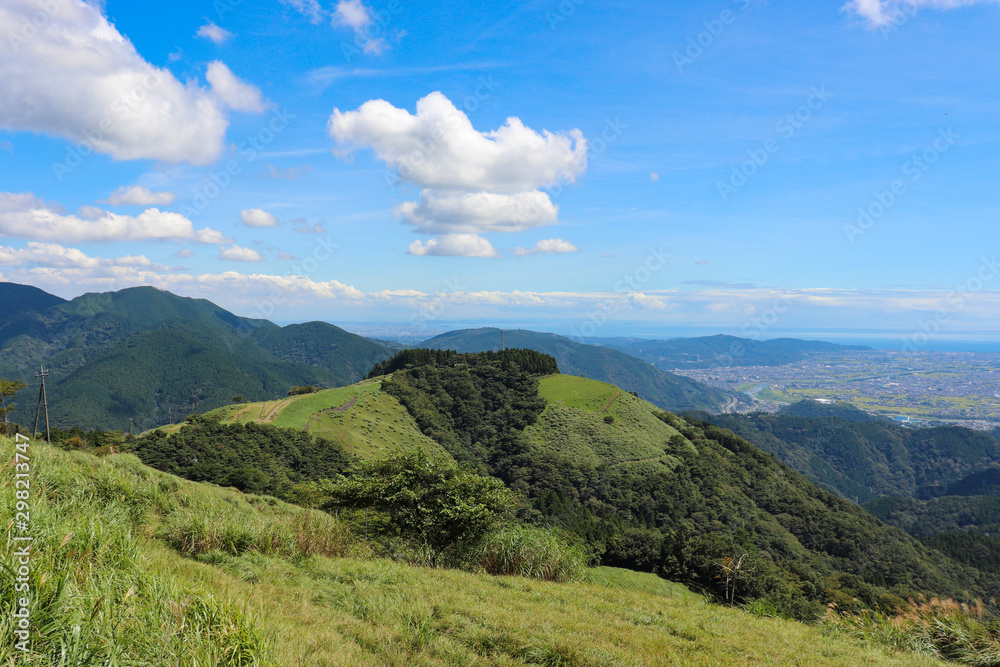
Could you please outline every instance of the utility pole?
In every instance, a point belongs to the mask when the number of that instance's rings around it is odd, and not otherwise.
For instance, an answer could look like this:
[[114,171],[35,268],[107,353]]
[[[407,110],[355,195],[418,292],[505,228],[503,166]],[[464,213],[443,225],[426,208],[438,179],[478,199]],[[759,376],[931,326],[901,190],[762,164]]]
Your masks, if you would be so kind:
[[44,404],[44,409],[46,432],[46,441],[51,444],[49,419],[46,390],[45,385],[45,378],[49,375],[49,371],[46,371],[42,365],[40,365],[40,370],[33,375],[41,378],[41,383],[38,401],[36,407],[36,413],[32,433],[32,438],[37,431],[37,428],[39,416],[39,412]]

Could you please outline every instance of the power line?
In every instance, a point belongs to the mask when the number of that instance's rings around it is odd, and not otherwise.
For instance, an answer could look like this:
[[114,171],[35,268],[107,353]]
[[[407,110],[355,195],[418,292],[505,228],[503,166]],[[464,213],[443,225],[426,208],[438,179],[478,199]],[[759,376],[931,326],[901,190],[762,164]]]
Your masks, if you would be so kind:
[[40,364],[40,370],[34,374],[37,377],[41,378],[41,382],[36,411],[34,423],[32,431],[32,438],[37,431],[39,412],[44,404],[44,409],[46,432],[46,439],[49,444],[51,443],[49,417],[45,384],[45,378],[49,375],[49,371],[45,370]]

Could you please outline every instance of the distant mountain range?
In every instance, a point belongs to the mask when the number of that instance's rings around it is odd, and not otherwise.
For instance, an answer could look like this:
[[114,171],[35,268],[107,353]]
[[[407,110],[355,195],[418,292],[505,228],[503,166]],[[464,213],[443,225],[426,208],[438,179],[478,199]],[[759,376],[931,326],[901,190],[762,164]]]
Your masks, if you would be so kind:
[[[714,388],[694,380],[659,370],[643,360],[611,348],[579,343],[565,337],[550,333],[541,333],[524,330],[502,330],[503,344],[506,348],[522,348],[531,349],[554,356],[562,373],[586,377],[610,383],[631,392],[661,408],[673,411],[694,410],[719,411],[726,406],[735,406],[747,398]],[[423,342],[418,346],[433,349],[447,349],[468,353],[501,349],[501,330],[496,328],[479,328],[454,331],[439,335]]]
[[745,366],[771,366],[797,362],[813,355],[872,350],[866,346],[848,346],[825,342],[783,338],[761,341],[721,334],[712,336],[661,340],[652,340],[633,338],[595,338],[585,339],[588,343],[612,348],[641,359],[662,370],[691,369]]
[[393,354],[395,349],[320,321],[280,327],[270,322],[239,317],[206,300],[181,297],[153,287],[136,287],[108,293],[89,293],[68,301],[29,286],[0,282],[0,302],[5,306],[0,326],[0,377],[20,379],[33,384],[21,392],[13,419],[29,426],[33,419],[37,386],[34,374],[42,363],[50,373],[46,387],[53,426],[142,430],[233,402],[234,395],[251,401],[283,396],[293,385],[339,386],[359,380],[377,362]]

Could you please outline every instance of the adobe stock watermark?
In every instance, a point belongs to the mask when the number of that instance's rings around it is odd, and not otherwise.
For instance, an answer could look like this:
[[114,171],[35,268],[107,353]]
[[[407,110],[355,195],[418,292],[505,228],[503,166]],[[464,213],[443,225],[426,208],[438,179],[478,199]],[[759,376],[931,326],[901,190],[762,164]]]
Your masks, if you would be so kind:
[[218,170],[214,170],[195,187],[190,200],[179,207],[179,213],[190,219],[202,212],[232,184],[234,178],[243,173],[244,165],[254,162],[261,151],[275,140],[290,124],[297,117],[284,110],[275,110],[267,124],[252,135],[248,135],[236,148],[237,157],[231,158]]
[[408,318],[409,323],[422,331],[427,329],[429,324],[440,319],[450,306],[458,301],[457,295],[467,291],[467,287],[462,285],[458,279],[445,281],[443,291],[436,293],[437,299],[414,306],[414,310]]
[[997,255],[990,257],[982,257],[978,269],[963,282],[956,285],[954,289],[947,294],[946,299],[948,307],[940,309],[930,318],[918,322],[918,330],[904,338],[902,349],[906,352],[915,352],[924,347],[939,334],[942,328],[951,320],[952,316],[962,311],[997,275],[1000,270]]
[[576,13],[577,8],[585,3],[585,0],[561,0],[555,10],[548,10],[545,15],[551,30],[555,30],[561,24],[565,22]]
[[[451,131],[455,129],[458,124],[463,123],[462,113],[457,113],[448,117],[445,123],[436,126],[428,140],[424,144],[402,158],[395,167],[395,173],[404,180],[413,180],[420,168],[424,166],[435,147],[443,144]],[[491,97],[503,84],[494,80],[492,75],[478,77],[476,89],[462,100],[461,109],[466,117],[477,110],[482,103]],[[399,183],[391,170],[387,170],[385,177],[387,183],[391,188]]]
[[40,8],[29,17],[25,17],[18,32],[8,32],[8,39],[14,53],[19,53],[20,49],[47,27],[62,7],[66,6],[67,0],[42,0],[38,4]]
[[[769,137],[755,148],[748,148],[746,152],[747,158],[738,164],[734,164],[727,180],[716,181],[715,188],[724,202],[739,191],[765,165],[771,160],[771,156],[781,150],[781,142],[779,138]],[[812,86],[806,101],[793,111],[785,114],[774,125],[774,130],[781,139],[790,140],[812,119],[814,114],[824,107],[833,97],[824,84],[818,87]]]
[[592,337],[602,327],[621,309],[622,298],[629,294],[641,291],[642,287],[650,281],[655,274],[666,266],[670,257],[662,245],[657,248],[650,246],[645,260],[630,272],[623,274],[621,279],[613,287],[614,294],[618,296],[607,301],[602,301],[584,315],[586,321],[577,326],[573,325],[570,330],[572,336],[578,338]]
[[84,140],[68,146],[66,157],[61,161],[51,163],[51,169],[57,181],[61,184],[65,177],[82,164],[87,157],[98,151],[98,146],[106,140],[117,128],[119,123],[127,119],[139,105],[145,101],[150,91],[159,86],[164,77],[150,70],[137,84],[117,98],[110,106],[111,113],[102,117],[96,126],[84,131]]
[[907,160],[902,166],[902,174],[906,179],[894,179],[885,190],[876,190],[873,194],[873,199],[868,205],[857,209],[858,217],[854,223],[845,223],[842,228],[849,243],[853,244],[857,238],[871,229],[908,190],[908,183],[916,183],[961,137],[949,128],[945,130],[940,130],[931,145],[919,154]]
[[682,51],[673,51],[672,58],[679,74],[683,74],[686,66],[693,64],[705,54],[737,19],[751,8],[754,0],[733,0],[734,4],[739,5],[738,10],[726,9],[721,10],[717,16],[711,19],[703,21],[703,30],[687,37],[686,44]]
[[919,4],[915,2],[910,3],[905,3],[901,6],[884,7],[884,11],[888,12],[888,20],[877,27],[884,38],[888,39],[890,33],[894,32],[916,15],[919,8]]

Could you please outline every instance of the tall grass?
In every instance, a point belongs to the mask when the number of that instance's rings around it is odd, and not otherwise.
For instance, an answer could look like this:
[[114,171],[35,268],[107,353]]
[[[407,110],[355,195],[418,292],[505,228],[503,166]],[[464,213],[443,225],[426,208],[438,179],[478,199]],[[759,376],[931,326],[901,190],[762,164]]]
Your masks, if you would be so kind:
[[[13,522],[15,495],[8,464],[4,466],[0,500],[0,518],[5,546],[0,575],[0,663],[31,665],[272,665],[270,641],[254,615],[209,590],[179,585],[168,574],[150,566],[146,554],[154,522],[172,522],[195,511],[185,487],[146,468],[130,455],[101,460],[81,453],[64,453],[39,445],[30,446],[30,524],[27,532],[18,531]],[[30,561],[30,653],[15,648],[14,603],[25,593],[15,591],[14,536],[33,537]],[[5,456],[13,449],[9,440],[0,443]],[[304,554],[309,548],[298,543],[296,549]]]
[[586,557],[581,549],[564,541],[551,531],[531,526],[519,525],[507,525],[488,535],[471,556],[471,564],[492,575],[516,575],[533,579],[561,582],[577,578],[585,565]]
[[878,610],[866,610],[859,613],[839,612],[833,604],[824,620],[825,629],[885,647],[891,650],[925,654],[968,665],[983,667],[1000,667],[1000,622],[990,619],[986,605],[978,600],[970,605],[949,599],[941,600],[935,598],[919,604],[911,599],[907,608],[901,614],[891,614]]

